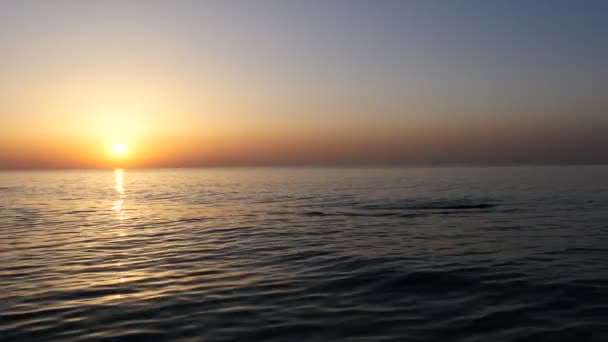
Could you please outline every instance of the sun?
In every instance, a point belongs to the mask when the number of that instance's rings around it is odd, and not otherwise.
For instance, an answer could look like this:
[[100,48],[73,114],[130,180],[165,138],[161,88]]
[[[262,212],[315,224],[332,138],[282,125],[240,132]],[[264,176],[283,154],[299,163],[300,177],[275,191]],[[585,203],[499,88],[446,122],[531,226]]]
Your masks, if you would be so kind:
[[127,145],[124,143],[113,143],[111,147],[111,152],[113,156],[118,157],[125,157],[127,153]]

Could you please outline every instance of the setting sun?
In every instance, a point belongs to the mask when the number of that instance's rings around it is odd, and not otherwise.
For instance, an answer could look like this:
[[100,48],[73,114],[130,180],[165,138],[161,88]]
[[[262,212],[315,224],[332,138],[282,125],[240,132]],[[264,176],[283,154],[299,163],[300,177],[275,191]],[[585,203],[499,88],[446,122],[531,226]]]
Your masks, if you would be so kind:
[[116,157],[125,157],[127,153],[127,148],[126,144],[122,143],[116,143],[112,145],[111,150],[112,155]]

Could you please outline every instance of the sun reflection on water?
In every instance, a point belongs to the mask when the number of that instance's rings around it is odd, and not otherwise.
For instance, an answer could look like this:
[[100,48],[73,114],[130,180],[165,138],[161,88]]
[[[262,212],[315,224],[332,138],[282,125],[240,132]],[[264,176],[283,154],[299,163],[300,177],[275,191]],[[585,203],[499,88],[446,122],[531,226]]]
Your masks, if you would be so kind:
[[[127,218],[124,208],[123,209],[124,202],[123,198],[126,197],[124,188],[123,184],[124,184],[124,169],[115,169],[115,183],[114,188],[118,194],[118,199],[113,202],[112,210],[115,211],[119,220],[123,220]],[[126,234],[122,231],[119,236],[125,236]]]
[[[116,240],[115,238],[116,243],[121,243],[127,239],[127,227],[126,222],[121,222],[127,218],[124,206],[124,199],[126,196],[124,186],[124,169],[115,169],[114,174],[114,188],[117,194],[117,198],[114,200],[112,209],[115,213],[117,218],[120,222],[115,232]],[[126,284],[129,278],[136,277],[139,271],[126,268],[122,260],[129,257],[125,254],[119,253],[116,255],[117,261],[118,271],[113,278],[109,280],[112,285]],[[121,293],[115,295],[112,299],[121,301],[127,298]]]
[[123,185],[124,181],[124,170],[122,169],[115,169],[115,190],[119,193],[119,197],[123,198],[124,194],[124,189]]

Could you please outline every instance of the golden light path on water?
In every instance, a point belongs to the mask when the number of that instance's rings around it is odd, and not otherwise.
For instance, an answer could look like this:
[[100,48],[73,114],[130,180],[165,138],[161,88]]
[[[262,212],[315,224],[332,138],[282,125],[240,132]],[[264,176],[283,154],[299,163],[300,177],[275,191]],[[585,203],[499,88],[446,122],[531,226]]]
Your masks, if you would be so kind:
[[[117,218],[120,221],[127,219],[123,205],[124,203],[125,192],[123,184],[124,184],[124,169],[115,169],[114,173],[115,175],[115,183],[114,188],[118,195],[118,199],[114,201],[113,207],[112,209],[116,212]],[[119,227],[118,237],[126,237],[126,233],[124,227]],[[121,272],[117,281],[118,283],[122,283],[126,282],[125,275]],[[120,294],[115,295],[115,299],[121,299],[124,297]],[[120,260],[117,262],[117,266],[122,268],[123,264]]]
[[[108,286],[117,287],[117,293],[103,297],[93,302],[101,303],[130,301],[139,298],[148,298],[156,296],[160,296],[168,289],[162,288],[157,288],[142,290],[137,288],[135,284],[150,278],[152,274],[148,267],[137,267],[136,265],[147,258],[133,254],[133,248],[125,246],[132,246],[137,239],[141,231],[133,231],[130,220],[137,219],[128,215],[126,205],[127,194],[125,187],[125,181],[126,173],[124,169],[118,168],[114,170],[113,188],[115,193],[111,208],[116,224],[112,224],[111,232],[108,237],[116,248],[113,253],[112,263],[116,270],[113,276],[103,279],[96,279],[95,286]],[[169,274],[172,272],[157,272],[155,274]],[[134,249],[140,250],[140,246]],[[130,204],[132,210],[133,203]]]
[[[126,197],[124,188],[123,184],[124,184],[124,169],[115,169],[115,183],[114,188],[118,194],[118,198],[115,200],[112,208],[116,213],[119,220],[123,220],[127,218],[123,207],[124,201],[124,197]],[[126,235],[123,231],[120,235]]]

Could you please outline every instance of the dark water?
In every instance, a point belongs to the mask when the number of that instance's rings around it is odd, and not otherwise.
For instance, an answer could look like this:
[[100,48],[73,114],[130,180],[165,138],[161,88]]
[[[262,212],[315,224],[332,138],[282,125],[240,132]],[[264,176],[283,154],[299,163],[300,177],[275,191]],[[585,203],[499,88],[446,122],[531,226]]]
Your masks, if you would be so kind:
[[510,167],[502,168],[302,169],[297,168],[123,171],[2,172],[0,180],[0,340],[97,340],[106,339],[221,341],[293,340],[306,341],[358,340],[447,341],[608,341],[608,167]]

